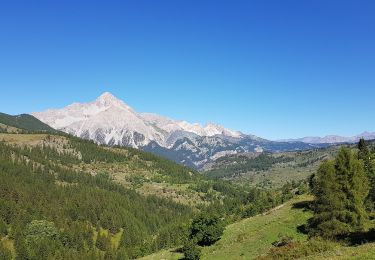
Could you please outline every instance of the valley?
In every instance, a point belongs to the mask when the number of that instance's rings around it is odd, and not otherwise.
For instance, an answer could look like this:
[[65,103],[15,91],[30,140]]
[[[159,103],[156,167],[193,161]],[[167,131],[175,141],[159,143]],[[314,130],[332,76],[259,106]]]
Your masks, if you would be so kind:
[[332,159],[337,153],[340,147],[336,145],[326,148],[314,149],[305,151],[270,153],[260,153],[242,154],[222,157],[211,163],[206,165],[202,172],[206,177],[229,180],[236,183],[246,183],[252,186],[263,188],[279,188],[289,182],[306,180],[310,175],[316,172],[320,164],[325,160]]
[[[203,214],[219,216],[226,228],[217,242],[211,245],[199,247],[201,259],[291,259],[307,257],[317,259],[328,257],[335,259],[345,256],[361,259],[372,259],[373,243],[357,246],[341,242],[323,241],[312,239],[301,228],[315,215],[309,206],[314,198],[311,194],[311,176],[315,176],[322,164],[337,157],[342,151],[342,145],[331,145],[307,150],[275,152],[248,152],[221,156],[204,165],[201,171],[183,166],[157,155],[131,147],[101,144],[52,129],[32,116],[7,116],[1,118],[0,149],[0,257],[7,259],[183,259],[183,246],[189,236],[190,222]],[[356,145],[343,145],[356,151]]]

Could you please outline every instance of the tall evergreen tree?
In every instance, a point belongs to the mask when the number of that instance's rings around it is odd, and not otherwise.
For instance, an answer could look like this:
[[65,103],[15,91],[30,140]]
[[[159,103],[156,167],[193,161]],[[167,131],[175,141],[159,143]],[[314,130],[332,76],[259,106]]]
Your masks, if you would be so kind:
[[359,141],[358,146],[358,159],[363,160],[364,166],[366,173],[370,170],[371,160],[371,154],[366,142],[362,137]]
[[364,167],[367,177],[369,181],[370,187],[369,193],[367,201],[367,205],[370,210],[374,210],[375,206],[374,204],[375,202],[375,161],[373,160],[373,156],[365,140],[363,138],[359,140],[358,147],[358,158],[363,161]]
[[373,211],[375,211],[375,160],[371,160],[369,169],[368,174],[368,178],[370,186],[370,188],[367,203],[368,201],[369,208]]
[[312,235],[317,235],[328,238],[334,238],[341,235],[345,235],[351,232],[359,231],[363,230],[368,218],[364,206],[364,202],[369,190],[367,178],[364,169],[363,163],[354,156],[353,152],[347,148],[342,148],[339,152],[335,160],[327,161],[322,164],[319,169],[315,178],[313,188],[313,193],[316,197],[314,209],[314,215],[310,223]]

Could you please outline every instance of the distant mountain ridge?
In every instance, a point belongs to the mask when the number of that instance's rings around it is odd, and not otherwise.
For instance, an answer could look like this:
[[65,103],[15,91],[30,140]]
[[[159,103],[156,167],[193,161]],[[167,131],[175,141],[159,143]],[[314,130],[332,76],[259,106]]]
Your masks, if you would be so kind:
[[279,140],[285,142],[289,142],[293,141],[296,142],[300,142],[314,144],[329,144],[348,143],[352,143],[360,141],[358,140],[362,138],[366,140],[374,140],[375,138],[375,132],[363,132],[361,134],[349,137],[347,137],[336,135],[328,135],[324,137],[306,137],[295,139],[293,139]]
[[93,102],[85,103],[74,103],[60,109],[50,109],[44,112],[36,112],[31,114],[48,125],[54,128],[79,137],[93,140],[100,144],[127,146],[142,149],[159,154],[194,168],[200,168],[207,163],[225,155],[248,152],[302,150],[321,147],[321,144],[309,144],[302,142],[279,142],[271,141],[252,135],[244,134],[238,131],[234,131],[212,123],[203,127],[199,124],[192,124],[185,121],[178,121],[159,115],[151,113],[138,113],[125,103],[106,91]]

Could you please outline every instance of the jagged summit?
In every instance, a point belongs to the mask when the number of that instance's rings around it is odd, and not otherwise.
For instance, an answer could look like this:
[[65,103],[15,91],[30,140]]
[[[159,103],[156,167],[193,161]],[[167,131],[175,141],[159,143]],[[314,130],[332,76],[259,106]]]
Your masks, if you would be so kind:
[[185,121],[176,121],[156,114],[144,113],[138,113],[129,106],[109,92],[104,92],[95,101],[87,103],[75,103],[64,108],[60,109],[54,109],[43,112],[32,113],[33,115],[42,121],[55,128],[81,137],[92,139],[100,143],[123,145],[129,145],[134,147],[138,147],[146,145],[151,142],[155,142],[162,147],[167,147],[169,145],[168,139],[177,132],[183,137],[186,136],[181,132],[203,136],[226,135],[229,137],[240,137],[239,133],[215,124],[210,124],[203,128],[200,124],[192,124]]
[[96,100],[86,103],[75,103],[60,109],[51,109],[44,112],[32,113],[36,118],[54,128],[82,138],[89,139],[101,144],[128,146],[139,148],[159,154],[189,166],[199,168],[205,164],[227,154],[233,154],[247,152],[255,152],[261,150],[274,150],[303,149],[310,148],[309,144],[298,143],[293,145],[276,143],[250,135],[242,134],[241,132],[233,131],[213,123],[202,126],[201,124],[178,120],[174,120],[157,114],[147,113],[139,113],[109,92],[103,92]]
[[99,96],[95,101],[97,104],[105,107],[109,107],[114,106],[121,107],[127,109],[131,109],[131,107],[129,106],[121,100],[119,99],[109,92],[105,92]]
[[97,101],[103,103],[109,103],[107,104],[116,103],[120,101],[120,100],[115,97],[114,95],[109,92],[105,92],[99,96],[96,100]]

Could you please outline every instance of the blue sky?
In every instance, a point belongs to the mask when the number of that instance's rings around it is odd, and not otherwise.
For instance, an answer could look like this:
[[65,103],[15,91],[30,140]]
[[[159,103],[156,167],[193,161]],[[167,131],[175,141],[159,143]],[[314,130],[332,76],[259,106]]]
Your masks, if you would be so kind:
[[12,114],[44,110],[48,108],[62,107],[73,102],[84,102],[93,100],[104,91],[109,91],[129,104],[137,111],[158,113],[173,118],[203,123],[216,122],[230,128],[272,139],[332,134],[353,135],[365,130],[375,131],[373,116],[375,109],[375,1],[332,1],[270,0],[248,1],[189,0],[157,1],[153,0],[113,1],[14,1],[0,2],[0,84],[1,94],[0,111]]

